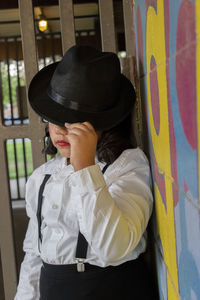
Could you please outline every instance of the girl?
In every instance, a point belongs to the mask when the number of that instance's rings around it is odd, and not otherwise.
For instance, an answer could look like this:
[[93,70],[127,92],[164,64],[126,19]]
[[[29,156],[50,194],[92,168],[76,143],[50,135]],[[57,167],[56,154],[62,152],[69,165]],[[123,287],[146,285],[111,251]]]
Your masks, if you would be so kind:
[[121,74],[118,57],[114,53],[102,52],[87,46],[73,46],[66,53],[60,62],[51,64],[37,73],[29,86],[29,100],[32,107],[40,116],[48,121],[47,132],[48,140],[44,152],[53,155],[59,152],[54,158],[35,170],[27,182],[26,197],[27,213],[30,219],[24,243],[25,256],[21,268],[18,288],[15,300],[103,300],[153,299],[146,268],[141,258],[146,246],[146,237],[145,232],[152,210],[151,178],[148,162],[143,152],[135,146],[131,138],[131,114],[135,100],[134,88],[128,79]]

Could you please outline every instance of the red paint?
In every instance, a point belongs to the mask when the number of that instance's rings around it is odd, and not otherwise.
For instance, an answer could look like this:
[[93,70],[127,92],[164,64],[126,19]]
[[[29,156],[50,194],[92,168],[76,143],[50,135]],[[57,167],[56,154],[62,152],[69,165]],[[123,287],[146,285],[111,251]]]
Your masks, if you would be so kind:
[[196,112],[196,44],[191,42],[194,42],[196,37],[195,32],[195,8],[194,3],[187,0],[183,0],[181,4],[178,17],[177,34],[177,42],[176,73],[176,80],[177,92],[179,107],[180,118],[182,123],[183,129],[188,142],[194,151],[197,147],[197,135]]

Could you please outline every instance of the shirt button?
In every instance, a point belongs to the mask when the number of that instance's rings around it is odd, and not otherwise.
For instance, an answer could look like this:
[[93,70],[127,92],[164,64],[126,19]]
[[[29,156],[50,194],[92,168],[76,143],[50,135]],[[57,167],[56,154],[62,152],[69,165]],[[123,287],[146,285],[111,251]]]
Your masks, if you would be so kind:
[[52,207],[52,209],[58,209],[58,205],[57,204],[53,204]]
[[61,233],[61,230],[58,228],[56,228],[55,231],[58,235],[59,234]]

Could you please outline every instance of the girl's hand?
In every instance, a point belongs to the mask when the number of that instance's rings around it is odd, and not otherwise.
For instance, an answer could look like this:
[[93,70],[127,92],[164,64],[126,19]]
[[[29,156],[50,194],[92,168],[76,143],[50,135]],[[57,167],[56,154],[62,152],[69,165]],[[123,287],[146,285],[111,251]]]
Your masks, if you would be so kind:
[[77,171],[84,168],[95,164],[95,157],[98,137],[92,125],[88,122],[83,122],[85,123],[72,123],[74,124],[65,123],[65,127],[67,128],[68,132],[67,137],[69,142],[71,146],[70,155],[70,161],[73,166],[75,171]]

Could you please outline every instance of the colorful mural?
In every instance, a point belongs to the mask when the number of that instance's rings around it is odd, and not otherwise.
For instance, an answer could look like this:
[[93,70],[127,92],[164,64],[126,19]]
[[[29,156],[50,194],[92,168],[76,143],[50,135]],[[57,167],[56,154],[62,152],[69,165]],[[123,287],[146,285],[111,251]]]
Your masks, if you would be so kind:
[[142,101],[146,109],[146,119],[148,128],[149,148],[154,185],[155,201],[155,216],[156,220],[155,237],[158,278],[160,299],[169,300],[200,300],[200,294],[200,156],[200,0],[134,0],[133,5],[137,64],[139,73]]

